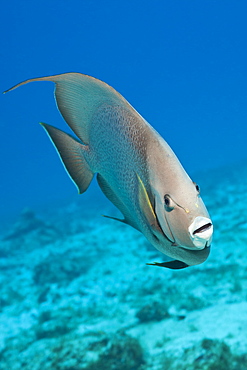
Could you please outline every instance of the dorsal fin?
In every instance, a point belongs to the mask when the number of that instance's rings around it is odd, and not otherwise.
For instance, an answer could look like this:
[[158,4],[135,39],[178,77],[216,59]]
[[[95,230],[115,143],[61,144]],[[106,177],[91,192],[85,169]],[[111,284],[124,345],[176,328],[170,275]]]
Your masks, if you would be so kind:
[[131,105],[112,87],[100,80],[80,73],[67,73],[57,75],[35,78],[24,81],[5,91],[5,93],[29,82],[42,81],[51,81],[56,84],[55,91],[55,96],[58,108],[67,123],[80,140],[85,144],[89,144],[89,127],[96,110],[100,105],[105,104],[123,106],[127,109],[132,111],[137,114]]

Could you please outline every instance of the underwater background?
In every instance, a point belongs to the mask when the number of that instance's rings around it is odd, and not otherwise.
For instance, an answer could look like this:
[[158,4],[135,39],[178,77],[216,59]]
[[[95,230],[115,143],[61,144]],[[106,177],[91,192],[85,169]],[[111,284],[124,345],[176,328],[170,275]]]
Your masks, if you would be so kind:
[[43,122],[68,130],[55,105],[52,83],[33,83],[1,96],[0,125],[1,131],[0,162],[1,170],[0,195],[0,369],[65,370],[143,370],[150,369],[247,370],[247,151],[246,147],[247,129],[247,26],[246,22],[247,6],[246,1],[112,1],[12,1],[2,3],[0,18],[1,38],[0,60],[2,92],[24,79],[67,72],[81,72],[103,80],[122,94],[134,107],[168,142],[193,180],[199,183],[202,195],[214,223],[215,233],[210,257],[203,264],[180,271],[174,271],[145,265],[149,262],[164,260],[164,256],[153,248],[139,232],[127,226],[102,217],[102,214],[117,216],[116,210],[103,195],[95,181],[81,197],[64,170],[52,145],[38,123]]

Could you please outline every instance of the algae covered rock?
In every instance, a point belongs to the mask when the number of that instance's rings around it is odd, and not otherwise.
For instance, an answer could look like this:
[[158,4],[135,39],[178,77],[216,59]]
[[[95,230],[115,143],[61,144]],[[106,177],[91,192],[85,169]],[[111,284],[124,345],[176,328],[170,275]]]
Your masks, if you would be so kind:
[[61,285],[70,282],[82,274],[84,274],[88,271],[91,266],[88,260],[83,256],[72,255],[71,251],[67,251],[60,254],[52,254],[35,266],[34,271],[33,277],[34,281],[37,285],[41,285],[57,283]]
[[69,335],[58,338],[50,339],[42,339],[29,344],[25,349],[22,345],[18,350],[18,343],[13,343],[7,351],[3,351],[0,366],[0,370],[42,370],[136,370],[141,370],[144,363],[143,356],[143,351],[137,339],[123,333],[118,333],[110,335],[103,332],[90,332],[82,336],[77,336]]
[[137,339],[133,338],[123,333],[121,334],[117,334],[111,338],[108,344],[105,349],[100,355],[97,361],[94,362],[85,368],[85,370],[138,370],[144,363],[143,355],[143,351]]
[[196,344],[191,347],[184,350],[183,355],[178,358],[174,357],[164,357],[164,364],[170,363],[169,370],[178,370],[176,369],[185,370],[246,370],[247,358],[247,354],[234,354],[230,347],[223,341],[215,339],[209,339],[205,338],[197,344]]
[[151,302],[143,306],[137,311],[136,316],[139,320],[140,322],[159,321],[169,317],[170,316],[164,303],[155,301],[151,301]]

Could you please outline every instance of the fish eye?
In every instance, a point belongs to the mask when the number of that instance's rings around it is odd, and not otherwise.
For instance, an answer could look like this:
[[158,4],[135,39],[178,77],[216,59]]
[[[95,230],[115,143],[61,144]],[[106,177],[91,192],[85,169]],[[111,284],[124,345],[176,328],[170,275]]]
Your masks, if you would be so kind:
[[166,206],[169,206],[170,202],[170,200],[168,196],[166,195],[165,194],[164,201]]
[[174,208],[174,205],[172,200],[168,194],[167,193],[164,197],[164,207],[167,212],[171,212]]
[[196,189],[199,195],[200,192],[200,188],[199,185],[194,182],[192,183],[194,184]]

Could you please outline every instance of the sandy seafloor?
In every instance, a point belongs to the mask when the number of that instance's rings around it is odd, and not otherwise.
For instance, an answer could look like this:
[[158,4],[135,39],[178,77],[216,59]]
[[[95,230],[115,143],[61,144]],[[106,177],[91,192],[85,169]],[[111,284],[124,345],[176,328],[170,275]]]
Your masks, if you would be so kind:
[[2,232],[0,250],[0,370],[48,370],[52,369],[65,370],[107,370],[172,369],[247,370],[247,162],[235,166],[199,174],[193,177],[202,186],[202,196],[213,219],[215,231],[211,254],[206,262],[198,266],[176,271],[146,265],[145,262],[164,261],[164,256],[153,248],[142,235],[127,225],[101,217],[101,213],[116,216],[117,212],[111,204],[101,196],[87,198],[83,195],[66,204],[54,207],[49,205],[41,211],[26,209],[15,222]]

